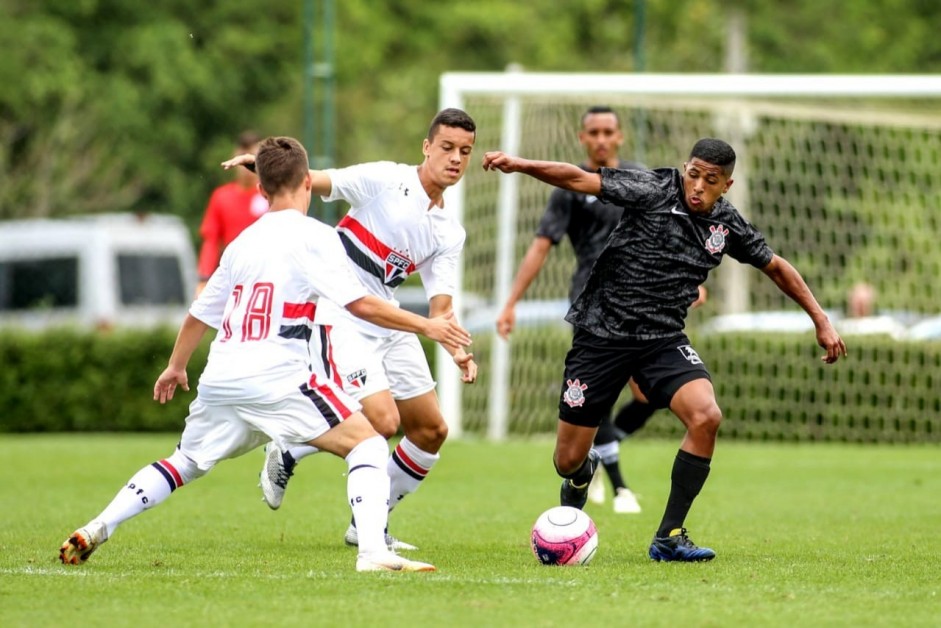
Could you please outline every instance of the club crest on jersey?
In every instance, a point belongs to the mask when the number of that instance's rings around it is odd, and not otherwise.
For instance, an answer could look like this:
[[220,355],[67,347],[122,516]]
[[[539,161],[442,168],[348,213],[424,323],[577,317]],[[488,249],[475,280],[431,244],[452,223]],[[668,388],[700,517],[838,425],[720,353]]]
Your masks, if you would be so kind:
[[385,260],[385,284],[393,287],[398,285],[406,279],[408,269],[411,265],[411,261],[407,258],[396,252],[392,251],[387,256]]
[[347,375],[346,379],[348,384],[356,388],[360,388],[365,385],[367,377],[365,369],[361,369]]
[[729,230],[721,225],[711,225],[710,230],[711,234],[704,244],[707,251],[713,254],[721,252],[726,247],[726,237],[729,233]]
[[682,345],[677,348],[683,355],[691,364],[698,365],[703,364],[703,362],[694,348],[690,345]]
[[582,384],[579,379],[567,380],[565,385],[569,386],[563,395],[563,400],[571,407],[581,407],[585,402],[585,398],[584,391],[589,387],[585,384]]

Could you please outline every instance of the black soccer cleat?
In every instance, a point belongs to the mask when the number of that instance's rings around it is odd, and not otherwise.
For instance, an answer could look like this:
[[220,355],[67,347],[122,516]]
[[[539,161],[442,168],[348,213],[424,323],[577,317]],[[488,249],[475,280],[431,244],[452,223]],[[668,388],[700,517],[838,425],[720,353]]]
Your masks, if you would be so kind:
[[600,463],[601,459],[600,455],[593,447],[589,452],[587,460],[589,469],[582,482],[576,483],[574,478],[565,478],[562,483],[560,493],[560,504],[563,506],[569,506],[579,509],[583,509],[587,501],[589,485],[594,474]]

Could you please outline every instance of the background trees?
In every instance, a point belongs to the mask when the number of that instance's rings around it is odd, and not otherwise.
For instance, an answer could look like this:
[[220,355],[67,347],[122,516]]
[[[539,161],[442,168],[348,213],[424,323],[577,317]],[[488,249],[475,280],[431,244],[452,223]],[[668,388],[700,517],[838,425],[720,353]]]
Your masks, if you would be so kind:
[[[122,0],[0,0],[0,85],[0,218],[130,210],[170,212],[184,216],[195,230],[210,189],[227,176],[216,165],[229,154],[235,134],[248,126],[266,134],[302,134],[304,2],[272,0],[261,5],[208,0],[198,3],[175,0],[145,3]],[[336,3],[335,43],[336,81],[336,164],[378,159],[419,161],[420,139],[437,106],[439,74],[446,71],[498,71],[514,61],[533,71],[635,71],[636,0],[583,0],[579,2],[487,0],[453,3],[422,2],[417,0],[343,0]],[[729,10],[740,9],[747,17],[749,70],[757,72],[874,72],[925,73],[941,71],[941,41],[934,32],[941,21],[941,5],[931,0],[870,0],[862,4],[830,0],[793,0],[771,3],[754,0],[645,0],[644,70],[659,72],[722,72]]]

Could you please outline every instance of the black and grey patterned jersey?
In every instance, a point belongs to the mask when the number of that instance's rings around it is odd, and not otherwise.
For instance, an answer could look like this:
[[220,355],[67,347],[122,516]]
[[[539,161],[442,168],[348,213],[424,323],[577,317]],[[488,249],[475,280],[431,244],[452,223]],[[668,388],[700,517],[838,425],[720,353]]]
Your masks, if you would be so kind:
[[708,215],[694,215],[685,207],[681,172],[673,167],[650,170],[626,170],[601,168],[601,199],[624,207],[623,215],[591,271],[586,286],[567,313],[566,321],[599,337],[645,340],[669,337],[682,332],[688,308],[698,295],[698,288],[726,254],[741,262],[762,268],[772,260],[773,253],[761,234],[723,197],[718,200]]
[[[559,243],[565,235],[568,235],[576,256],[576,267],[571,280],[569,295],[569,300],[573,302],[585,285],[592,266],[600,254],[609,236],[619,221],[623,212],[623,207],[609,202],[603,201],[594,196],[556,188],[551,195],[544,214],[535,235],[548,238],[554,245]],[[621,160],[618,165],[618,169],[642,169],[641,165]],[[581,167],[587,171],[592,171],[583,164]]]

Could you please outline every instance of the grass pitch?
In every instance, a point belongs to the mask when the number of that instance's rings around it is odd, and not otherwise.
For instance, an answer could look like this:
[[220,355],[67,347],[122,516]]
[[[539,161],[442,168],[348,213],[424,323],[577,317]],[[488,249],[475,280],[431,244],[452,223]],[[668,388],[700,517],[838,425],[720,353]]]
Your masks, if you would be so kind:
[[551,465],[552,441],[449,442],[425,486],[392,515],[392,533],[422,548],[413,556],[437,564],[437,574],[355,573],[355,552],[341,543],[348,522],[343,461],[324,454],[307,459],[299,466],[280,511],[272,512],[262,502],[255,482],[264,455],[259,451],[219,465],[210,475],[174,493],[166,503],[127,522],[83,567],[58,564],[57,549],[70,532],[98,513],[134,471],[172,452],[177,435],[67,435],[0,436],[0,626],[351,626],[846,626],[941,626],[941,452],[938,448],[720,443],[710,479],[687,521],[693,541],[716,549],[718,559],[701,564],[657,564],[646,558],[646,550],[661,515],[677,442],[637,440],[622,445],[623,468],[645,511],[639,515],[615,515],[608,506],[587,506],[599,529],[600,550],[588,568],[539,566],[527,545],[530,527],[540,512],[558,503],[558,482]]

